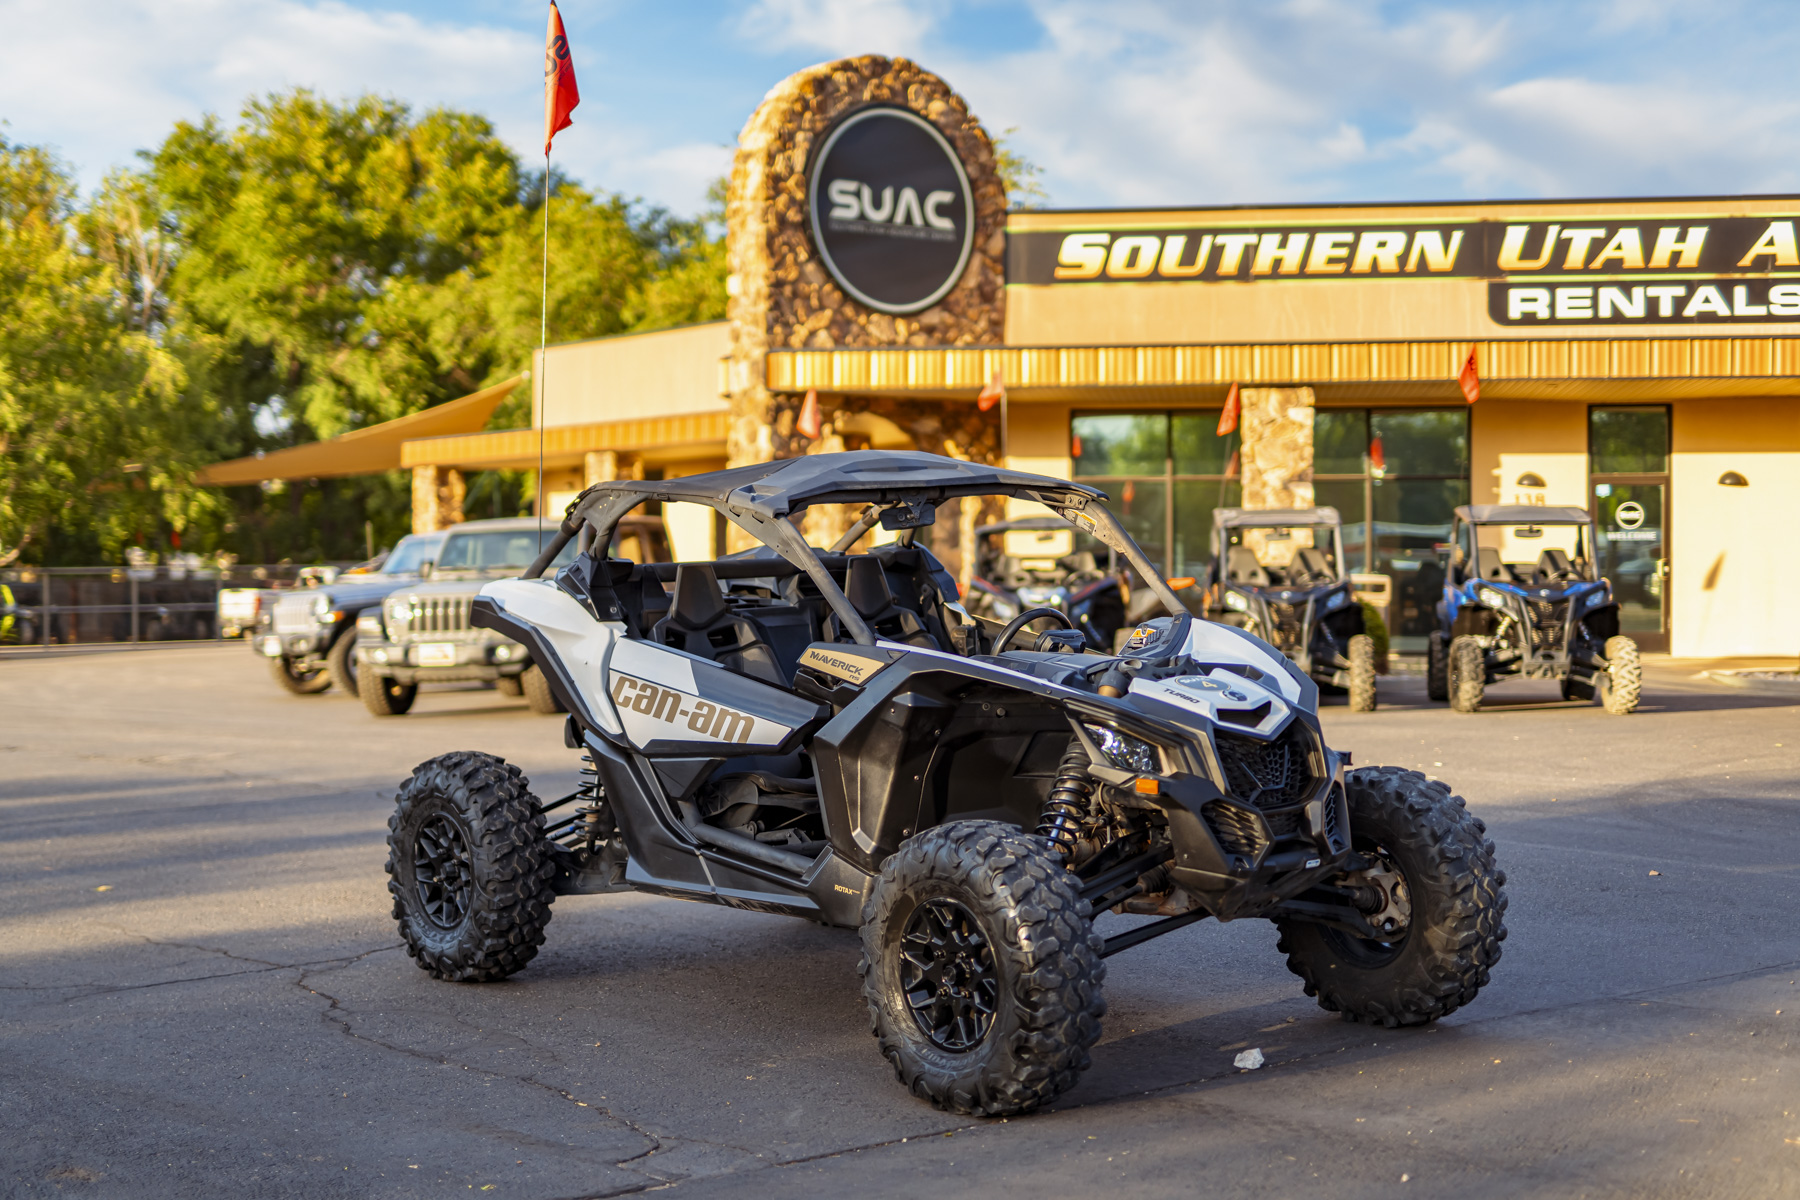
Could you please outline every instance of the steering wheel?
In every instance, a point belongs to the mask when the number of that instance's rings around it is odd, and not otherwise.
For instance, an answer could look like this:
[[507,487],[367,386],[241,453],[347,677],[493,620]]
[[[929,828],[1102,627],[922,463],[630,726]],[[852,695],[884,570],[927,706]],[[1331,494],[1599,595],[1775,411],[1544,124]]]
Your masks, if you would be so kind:
[[1045,618],[1056,618],[1066,629],[1075,630],[1077,627],[1071,618],[1061,610],[1047,607],[1036,607],[1024,611],[1007,623],[995,640],[993,653],[997,655],[1005,651],[1010,641],[1030,623],[1035,620]]

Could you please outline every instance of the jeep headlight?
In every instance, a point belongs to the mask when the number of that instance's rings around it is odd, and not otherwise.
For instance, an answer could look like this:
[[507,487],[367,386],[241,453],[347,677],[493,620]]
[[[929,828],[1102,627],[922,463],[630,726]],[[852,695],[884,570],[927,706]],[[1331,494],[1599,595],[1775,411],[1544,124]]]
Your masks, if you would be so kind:
[[1477,598],[1481,604],[1498,609],[1505,609],[1510,607],[1510,598],[1504,593],[1492,588],[1483,587],[1478,590]]
[[312,599],[310,609],[315,620],[322,621],[326,620],[331,612],[331,601],[329,595],[321,594]]
[[1226,591],[1224,598],[1224,603],[1226,607],[1238,612],[1245,613],[1249,612],[1249,604],[1247,599],[1240,593],[1233,591]]
[[403,632],[409,623],[411,612],[411,605],[405,600],[389,601],[386,607],[386,614],[389,625],[396,633]]
[[1145,740],[1109,727],[1094,725],[1085,725],[1103,754],[1115,767],[1134,772],[1157,774],[1162,772],[1161,756],[1156,746]]

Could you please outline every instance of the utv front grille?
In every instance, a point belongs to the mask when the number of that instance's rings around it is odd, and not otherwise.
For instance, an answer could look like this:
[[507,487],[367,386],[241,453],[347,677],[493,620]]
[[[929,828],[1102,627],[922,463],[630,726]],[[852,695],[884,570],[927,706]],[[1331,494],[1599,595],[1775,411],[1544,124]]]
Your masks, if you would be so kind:
[[1555,601],[1528,599],[1526,603],[1531,623],[1528,632],[1533,653],[1549,652],[1553,653],[1560,652],[1563,647],[1569,604],[1567,600]]
[[455,633],[466,632],[472,628],[469,619],[472,595],[420,597],[413,599],[407,619],[407,633],[415,635]]
[[1302,726],[1297,723],[1273,741],[1263,741],[1221,730],[1215,730],[1214,739],[1230,796],[1266,811],[1304,802],[1315,789],[1317,781],[1312,770],[1310,748]]
[[1273,626],[1270,639],[1275,646],[1284,652],[1296,652],[1300,649],[1304,632],[1303,605],[1271,602],[1268,606]]
[[1267,843],[1263,829],[1254,814],[1238,806],[1214,800],[1202,806],[1202,814],[1220,845],[1228,854],[1254,859]]

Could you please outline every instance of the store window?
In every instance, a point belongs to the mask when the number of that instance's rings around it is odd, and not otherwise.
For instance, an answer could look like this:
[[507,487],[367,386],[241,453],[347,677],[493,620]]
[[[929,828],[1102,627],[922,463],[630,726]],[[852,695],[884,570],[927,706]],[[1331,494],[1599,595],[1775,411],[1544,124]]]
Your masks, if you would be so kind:
[[1242,490],[1232,461],[1238,440],[1236,435],[1217,436],[1220,409],[1125,413],[1077,414],[1072,420],[1071,441],[1075,477],[1108,493],[1109,507],[1154,562],[1170,577],[1203,575],[1209,560],[1213,508],[1239,506]]
[[[1469,433],[1467,409],[1352,409],[1317,409],[1314,419],[1314,482],[1317,503],[1337,507],[1344,521],[1345,552],[1351,570],[1390,574],[1395,589],[1391,618],[1396,650],[1423,650],[1444,579],[1438,546],[1448,540],[1454,507],[1468,502]],[[1241,505],[1236,435],[1217,436],[1218,410],[1183,410],[1172,412],[1077,414],[1071,424],[1075,477],[1109,493],[1113,510],[1147,552],[1172,576],[1203,575],[1210,561],[1212,510]]]

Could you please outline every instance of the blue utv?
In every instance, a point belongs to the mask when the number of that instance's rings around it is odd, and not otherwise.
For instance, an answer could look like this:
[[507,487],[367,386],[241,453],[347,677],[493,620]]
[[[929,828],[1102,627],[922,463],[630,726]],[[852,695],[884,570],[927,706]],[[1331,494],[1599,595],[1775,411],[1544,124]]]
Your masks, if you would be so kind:
[[1630,714],[1639,705],[1642,669],[1636,642],[1620,633],[1619,607],[1609,581],[1596,574],[1591,515],[1581,508],[1528,505],[1471,505],[1456,508],[1444,594],[1437,610],[1440,627],[1429,635],[1427,680],[1430,699],[1448,702],[1457,712],[1476,712],[1488,684],[1510,678],[1559,680],[1564,700],[1599,701],[1610,714]]

